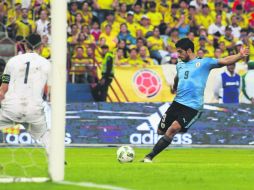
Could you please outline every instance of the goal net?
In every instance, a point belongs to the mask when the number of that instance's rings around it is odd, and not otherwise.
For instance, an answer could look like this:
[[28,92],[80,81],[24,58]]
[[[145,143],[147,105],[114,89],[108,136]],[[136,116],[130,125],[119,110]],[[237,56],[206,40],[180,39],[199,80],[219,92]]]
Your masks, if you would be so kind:
[[42,146],[41,142],[35,141],[27,131],[26,126],[18,124],[11,128],[7,128],[3,129],[1,133],[0,155],[0,182],[4,183],[19,182],[43,182],[48,180],[47,168],[48,164],[47,156]]

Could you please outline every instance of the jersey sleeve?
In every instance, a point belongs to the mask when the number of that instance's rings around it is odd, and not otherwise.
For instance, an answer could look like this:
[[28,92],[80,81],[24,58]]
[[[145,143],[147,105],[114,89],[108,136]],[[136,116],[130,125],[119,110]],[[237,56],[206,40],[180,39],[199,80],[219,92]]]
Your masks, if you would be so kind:
[[7,63],[4,70],[3,74],[11,75],[9,74],[11,74],[11,70],[10,67],[12,63],[12,59],[10,59]]
[[220,68],[221,66],[218,61],[218,59],[212,58],[204,58],[205,64],[210,70],[216,68]]

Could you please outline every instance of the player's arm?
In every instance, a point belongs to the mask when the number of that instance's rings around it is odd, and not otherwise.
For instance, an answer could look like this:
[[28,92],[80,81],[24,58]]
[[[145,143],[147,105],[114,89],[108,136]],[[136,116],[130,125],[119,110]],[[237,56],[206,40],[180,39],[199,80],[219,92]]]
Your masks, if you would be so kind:
[[174,79],[174,83],[172,88],[171,91],[172,93],[176,93],[177,89],[178,81],[179,80],[177,74]]
[[235,63],[243,58],[247,57],[249,54],[249,49],[247,48],[241,48],[240,52],[238,54],[225,57],[226,58],[220,58],[218,61],[219,64],[224,65],[229,65]]
[[9,83],[10,79],[10,75],[6,74],[3,74],[2,77],[2,83],[0,87],[0,101],[2,101],[4,99],[5,95],[8,90]]
[[0,101],[2,101],[4,99],[5,95],[8,90],[10,79],[11,81],[11,76],[12,70],[13,70],[11,66],[15,60],[14,58],[11,58],[7,63],[5,66],[5,68],[1,78],[2,82],[0,88]]

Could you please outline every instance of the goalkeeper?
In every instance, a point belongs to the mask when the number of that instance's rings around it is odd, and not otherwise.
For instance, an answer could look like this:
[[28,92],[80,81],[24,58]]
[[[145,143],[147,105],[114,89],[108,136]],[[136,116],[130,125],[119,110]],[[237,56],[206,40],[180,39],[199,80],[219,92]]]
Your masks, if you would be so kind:
[[49,76],[51,71],[51,67],[50,62],[33,51],[34,49],[31,43],[34,43],[35,47],[40,43],[40,36],[36,36],[30,43],[25,43],[27,53],[15,56],[8,61],[5,67],[4,72],[2,76],[2,83],[0,89],[0,99],[1,103],[0,116],[0,130],[11,127],[18,123],[25,123],[29,124],[30,128],[28,130],[33,138],[36,140],[39,140],[45,145],[47,153],[49,153],[49,132],[47,127],[46,118],[44,110],[44,104],[43,95],[45,86],[48,85],[48,90],[50,85]]

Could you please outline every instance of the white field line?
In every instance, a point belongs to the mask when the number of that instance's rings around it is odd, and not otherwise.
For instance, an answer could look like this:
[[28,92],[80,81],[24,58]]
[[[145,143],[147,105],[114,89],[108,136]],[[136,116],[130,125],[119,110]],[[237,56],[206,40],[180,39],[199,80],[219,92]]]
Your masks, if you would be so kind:
[[114,186],[106,184],[99,184],[88,182],[78,182],[62,181],[58,181],[60,182],[56,182],[54,183],[65,185],[70,185],[84,187],[89,187],[101,189],[114,190],[131,190],[126,188]]
[[0,183],[41,183],[49,181],[51,179],[44,177],[33,177],[29,178],[25,177],[0,177]]

